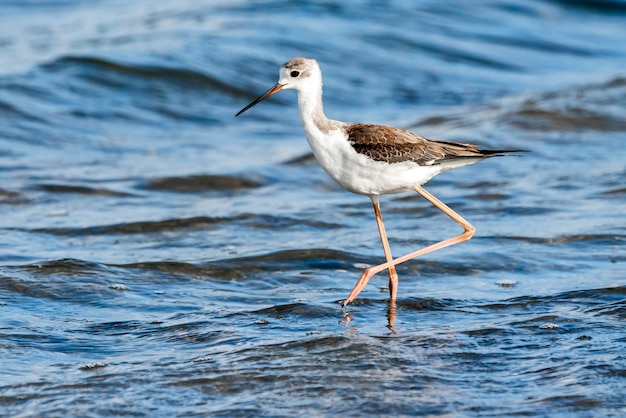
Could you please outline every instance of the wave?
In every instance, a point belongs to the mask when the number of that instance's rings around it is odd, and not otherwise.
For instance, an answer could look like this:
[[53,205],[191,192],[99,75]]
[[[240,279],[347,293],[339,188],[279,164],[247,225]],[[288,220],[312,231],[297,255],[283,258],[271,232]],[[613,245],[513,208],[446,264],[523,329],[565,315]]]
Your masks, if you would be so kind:
[[281,216],[263,215],[246,213],[222,217],[213,217],[201,216],[186,218],[177,218],[154,221],[143,221],[85,227],[59,227],[37,228],[29,230],[29,232],[55,235],[60,236],[84,236],[108,234],[143,234],[158,233],[166,231],[185,230],[201,230],[208,229],[218,224],[237,224],[257,229],[264,229],[295,226],[308,226],[314,228],[334,229],[340,225],[314,220],[294,218]]
[[163,65],[134,63],[128,61],[114,60],[106,57],[83,55],[68,55],[58,57],[52,61],[41,66],[43,70],[51,72],[74,72],[78,77],[109,88],[120,89],[133,88],[139,81],[141,85],[153,83],[158,80],[166,82],[170,86],[187,89],[214,90],[232,94],[246,94],[235,87],[207,74],[194,69]]
[[126,197],[134,197],[135,195],[129,193],[116,191],[102,188],[97,188],[75,185],[54,184],[48,183],[50,184],[42,184],[32,187],[32,189],[51,193],[70,194],[76,194],[88,196],[103,196]]
[[466,110],[428,117],[411,125],[410,127],[439,126],[450,128],[461,128],[475,127],[477,123],[496,123],[520,131],[527,131],[539,133],[548,132],[570,132],[591,131],[620,132],[626,130],[626,116],[624,116],[623,105],[626,101],[626,78],[619,75],[607,81],[565,88],[553,91],[541,92],[519,97],[510,97],[483,107],[474,108],[470,111]]
[[264,181],[258,178],[247,178],[224,175],[190,175],[192,176],[174,177],[163,177],[150,180],[145,183],[142,188],[149,190],[170,191],[174,192],[191,193],[215,190],[232,190],[254,188],[260,187],[264,185]]

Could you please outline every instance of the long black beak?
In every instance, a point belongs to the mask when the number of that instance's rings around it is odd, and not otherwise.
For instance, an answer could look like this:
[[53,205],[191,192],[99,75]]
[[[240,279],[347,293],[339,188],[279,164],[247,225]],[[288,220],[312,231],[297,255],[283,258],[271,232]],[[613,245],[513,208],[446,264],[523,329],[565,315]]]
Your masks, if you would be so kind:
[[278,92],[283,89],[284,85],[279,83],[276,83],[275,85],[256,99],[241,110],[236,114],[236,117],[243,113],[260,102]]

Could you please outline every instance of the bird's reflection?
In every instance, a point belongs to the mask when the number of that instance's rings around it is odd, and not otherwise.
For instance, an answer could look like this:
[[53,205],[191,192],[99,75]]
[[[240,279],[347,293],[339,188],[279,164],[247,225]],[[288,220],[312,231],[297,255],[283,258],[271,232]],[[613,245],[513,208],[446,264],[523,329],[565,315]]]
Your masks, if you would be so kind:
[[[396,301],[389,301],[386,316],[388,321],[387,323],[387,327],[393,334],[398,333],[395,327],[395,323],[397,310]],[[343,319],[339,323],[344,326],[348,327],[354,330],[357,328],[352,327],[350,324],[353,320],[349,312],[342,311]]]
[[388,322],[387,327],[392,333],[396,333],[397,332],[394,325],[396,318],[396,301],[394,300],[390,300],[388,304],[387,315]]

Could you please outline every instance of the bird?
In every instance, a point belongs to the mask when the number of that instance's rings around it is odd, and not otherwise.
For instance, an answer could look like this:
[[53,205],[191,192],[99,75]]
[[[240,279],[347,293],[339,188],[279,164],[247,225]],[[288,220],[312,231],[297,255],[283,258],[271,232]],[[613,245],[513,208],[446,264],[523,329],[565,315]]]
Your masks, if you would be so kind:
[[[341,302],[343,307],[355,300],[373,276],[381,271],[388,270],[390,303],[396,303],[398,284],[397,265],[428,253],[467,241],[475,234],[477,228],[421,186],[440,173],[472,164],[490,157],[508,155],[522,150],[484,150],[473,144],[429,139],[404,129],[374,124],[344,122],[330,119],[325,116],[322,98],[323,89],[322,74],[319,64],[315,59],[297,57],[286,62],[280,67],[278,82],[238,112],[236,118],[260,102],[283,90],[293,89],[297,91],[299,114],[307,141],[317,161],[330,177],[347,190],[354,193],[368,196],[372,204],[386,262],[365,269],[347,298]],[[396,258],[392,256],[380,208],[380,195],[403,193],[411,190],[416,192],[462,227],[462,233]]]

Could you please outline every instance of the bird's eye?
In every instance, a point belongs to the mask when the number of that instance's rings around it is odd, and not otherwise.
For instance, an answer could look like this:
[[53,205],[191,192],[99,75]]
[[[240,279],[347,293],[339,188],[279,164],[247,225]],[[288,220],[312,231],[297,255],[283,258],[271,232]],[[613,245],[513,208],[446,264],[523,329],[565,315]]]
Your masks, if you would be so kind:
[[296,70],[290,72],[290,74],[291,77],[297,77],[301,74],[300,73],[299,71],[294,71]]

